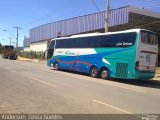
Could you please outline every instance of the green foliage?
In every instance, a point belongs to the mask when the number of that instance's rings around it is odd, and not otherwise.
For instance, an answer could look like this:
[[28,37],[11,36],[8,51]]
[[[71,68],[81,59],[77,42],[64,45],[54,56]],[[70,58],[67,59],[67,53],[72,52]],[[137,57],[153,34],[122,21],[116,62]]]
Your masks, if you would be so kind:
[[2,54],[3,53],[2,48],[3,47],[0,42],[0,54]]
[[43,51],[38,52],[32,51],[20,51],[19,54],[19,56],[32,59],[36,59],[43,60],[45,58],[44,53]]

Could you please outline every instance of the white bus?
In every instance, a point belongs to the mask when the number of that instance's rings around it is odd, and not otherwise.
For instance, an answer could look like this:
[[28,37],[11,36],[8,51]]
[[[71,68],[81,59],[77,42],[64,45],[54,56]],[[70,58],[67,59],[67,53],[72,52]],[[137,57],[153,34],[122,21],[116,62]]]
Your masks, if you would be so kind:
[[56,70],[60,69],[71,70],[80,72],[89,73],[92,77],[96,77],[100,76],[103,79],[113,78],[132,79],[150,79],[155,76],[155,72],[158,52],[158,38],[155,32],[143,29],[132,29],[130,30],[120,31],[116,32],[102,33],[89,34],[70,36],[72,37],[66,37],[53,39],[50,43],[48,54],[48,67],[54,66]]

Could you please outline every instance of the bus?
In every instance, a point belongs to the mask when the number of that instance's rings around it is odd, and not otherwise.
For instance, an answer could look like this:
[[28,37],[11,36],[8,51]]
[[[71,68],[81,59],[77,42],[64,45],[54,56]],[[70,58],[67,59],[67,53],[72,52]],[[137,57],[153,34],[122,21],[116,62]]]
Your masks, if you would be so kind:
[[12,59],[16,60],[17,58],[16,52],[15,51],[14,46],[10,45],[6,45],[2,47],[2,53],[3,51],[2,57],[6,59]]
[[103,79],[115,78],[122,79],[136,79],[134,80],[142,79],[146,80],[154,77],[156,68],[158,52],[158,36],[153,32],[149,30],[141,29],[133,29],[129,30],[115,32],[101,33],[95,33],[76,35],[69,37],[58,38],[51,40],[48,51],[48,58],[47,63],[48,67],[53,67],[57,70],[61,69],[81,72],[90,74],[91,77],[100,77]]

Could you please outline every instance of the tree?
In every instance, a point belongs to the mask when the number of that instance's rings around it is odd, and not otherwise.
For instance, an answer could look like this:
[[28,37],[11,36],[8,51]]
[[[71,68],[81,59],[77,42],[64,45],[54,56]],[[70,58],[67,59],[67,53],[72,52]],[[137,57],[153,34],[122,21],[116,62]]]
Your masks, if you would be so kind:
[[2,51],[2,46],[0,42],[0,55]]
[[1,43],[0,44],[0,55],[2,52],[2,47],[3,47]]

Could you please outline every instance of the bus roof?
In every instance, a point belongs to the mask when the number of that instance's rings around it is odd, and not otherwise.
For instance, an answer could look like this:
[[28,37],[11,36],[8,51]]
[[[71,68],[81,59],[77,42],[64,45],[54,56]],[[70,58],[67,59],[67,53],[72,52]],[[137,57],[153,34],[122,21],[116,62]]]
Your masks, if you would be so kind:
[[114,32],[100,33],[96,32],[98,33],[93,33],[83,34],[73,35],[69,37],[65,37],[57,38],[52,39],[51,42],[53,40],[57,40],[66,39],[75,38],[86,37],[95,36],[108,35],[116,34],[125,33],[136,32],[140,32],[140,30],[144,30],[147,31],[152,32],[152,31],[145,29],[128,29],[130,30],[118,31]]

